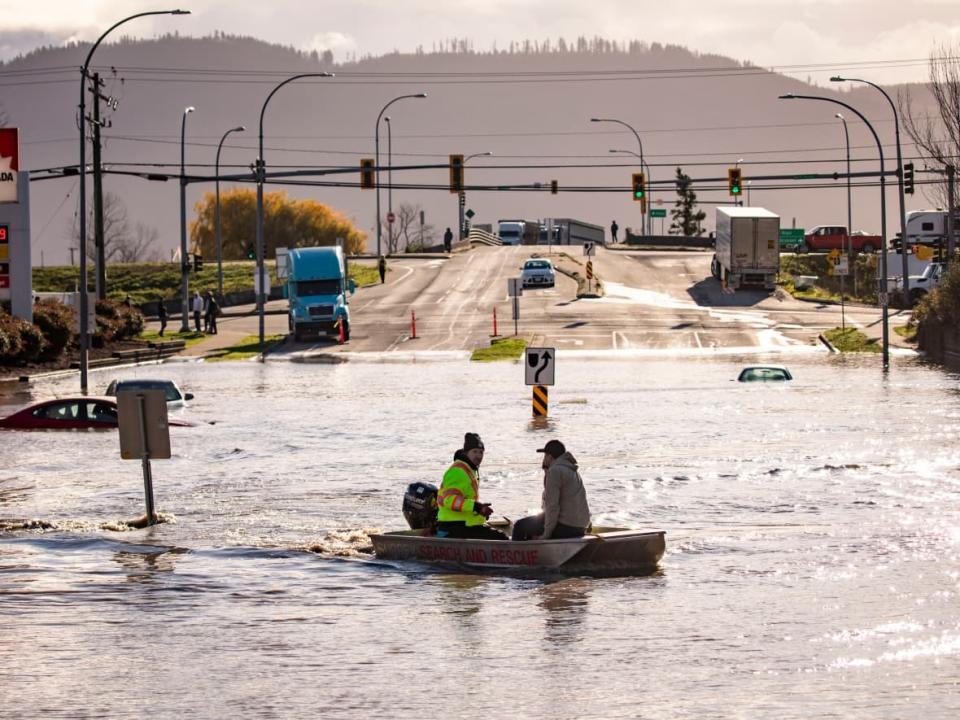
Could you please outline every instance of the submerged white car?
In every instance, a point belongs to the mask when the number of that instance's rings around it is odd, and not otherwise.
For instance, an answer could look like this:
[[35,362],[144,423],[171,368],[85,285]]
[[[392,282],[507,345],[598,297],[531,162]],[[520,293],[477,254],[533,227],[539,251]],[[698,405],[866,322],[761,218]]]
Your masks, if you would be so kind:
[[526,261],[522,268],[521,277],[523,287],[541,286],[546,287],[553,287],[555,283],[555,271],[550,260],[539,258],[534,258]]
[[109,396],[116,396],[118,392],[129,390],[153,390],[158,389],[164,391],[168,406],[174,407],[182,405],[194,397],[192,393],[183,393],[173,380],[157,379],[129,379],[127,380],[113,380],[108,387],[105,394]]

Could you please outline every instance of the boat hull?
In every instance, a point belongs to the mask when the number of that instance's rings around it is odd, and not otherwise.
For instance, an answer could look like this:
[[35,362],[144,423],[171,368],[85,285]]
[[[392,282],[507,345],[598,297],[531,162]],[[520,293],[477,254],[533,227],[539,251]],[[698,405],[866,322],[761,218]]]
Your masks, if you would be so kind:
[[581,538],[522,541],[524,542],[444,538],[428,535],[421,530],[397,531],[370,535],[375,554],[381,559],[432,563],[454,568],[494,572],[523,573],[553,572],[565,574],[608,575],[633,575],[654,573],[665,551],[665,533],[661,531],[645,532],[615,529],[602,529]]

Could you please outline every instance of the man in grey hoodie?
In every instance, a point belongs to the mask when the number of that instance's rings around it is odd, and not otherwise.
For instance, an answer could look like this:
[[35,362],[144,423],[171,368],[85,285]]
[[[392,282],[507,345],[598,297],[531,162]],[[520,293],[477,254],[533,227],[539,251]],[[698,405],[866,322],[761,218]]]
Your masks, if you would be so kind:
[[559,440],[551,440],[536,452],[543,453],[542,467],[545,472],[542,499],[542,513],[520,519],[515,523],[512,540],[574,538],[583,536],[590,526],[590,512],[582,479],[579,473],[576,459]]

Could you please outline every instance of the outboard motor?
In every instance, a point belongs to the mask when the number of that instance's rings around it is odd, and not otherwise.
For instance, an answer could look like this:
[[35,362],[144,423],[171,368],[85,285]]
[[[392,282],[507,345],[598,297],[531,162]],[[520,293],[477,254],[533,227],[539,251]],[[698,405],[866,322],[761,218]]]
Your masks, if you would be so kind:
[[437,513],[437,500],[438,490],[436,486],[428,483],[418,482],[409,484],[404,494],[402,512],[411,529],[427,529],[432,533],[436,531]]

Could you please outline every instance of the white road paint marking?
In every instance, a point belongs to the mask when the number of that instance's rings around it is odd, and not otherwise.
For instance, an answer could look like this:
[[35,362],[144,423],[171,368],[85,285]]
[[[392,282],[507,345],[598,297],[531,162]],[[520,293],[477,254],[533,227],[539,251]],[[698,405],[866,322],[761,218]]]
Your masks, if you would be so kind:
[[697,332],[693,332],[693,336],[696,342],[698,348],[702,349],[704,347],[703,346],[698,333]]

